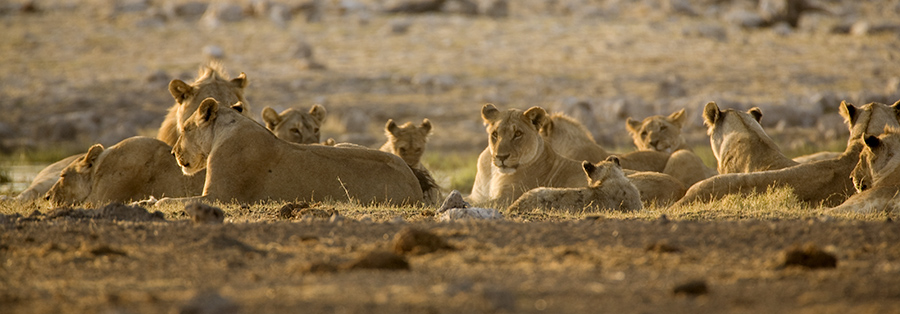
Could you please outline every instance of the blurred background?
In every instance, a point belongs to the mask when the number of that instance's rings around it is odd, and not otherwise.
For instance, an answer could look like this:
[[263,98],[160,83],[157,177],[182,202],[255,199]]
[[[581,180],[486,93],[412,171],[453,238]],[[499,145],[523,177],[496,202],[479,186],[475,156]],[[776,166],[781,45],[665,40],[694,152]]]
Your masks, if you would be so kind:
[[376,147],[385,141],[383,126],[389,118],[401,123],[429,118],[435,126],[424,161],[447,189],[470,189],[477,155],[488,143],[480,116],[481,105],[490,102],[502,109],[538,106],[572,115],[588,127],[599,144],[616,153],[634,150],[623,121],[687,109],[686,137],[697,153],[714,166],[700,112],[707,102],[716,101],[721,109],[761,107],[763,127],[789,157],[824,150],[843,151],[849,133],[837,111],[842,99],[858,105],[870,102],[894,103],[900,95],[900,1],[774,0],[429,0],[248,0],[212,1],[168,0],[10,0],[0,3],[0,136],[0,193],[20,192],[42,166],[100,143],[108,146],[133,135],[154,136],[173,100],[166,87],[173,78],[192,83],[200,66],[212,60],[221,61],[232,78],[244,71],[250,82],[245,95],[256,118],[266,105],[279,111],[321,104],[329,111],[321,137]]

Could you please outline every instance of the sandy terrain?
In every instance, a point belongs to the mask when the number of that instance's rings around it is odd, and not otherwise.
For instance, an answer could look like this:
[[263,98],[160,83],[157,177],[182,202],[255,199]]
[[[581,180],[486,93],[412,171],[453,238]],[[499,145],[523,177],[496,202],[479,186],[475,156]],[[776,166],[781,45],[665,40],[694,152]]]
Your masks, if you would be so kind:
[[[836,111],[839,100],[893,102],[900,99],[900,1],[818,1],[829,12],[804,15],[799,26],[744,27],[759,19],[754,1],[565,1],[511,1],[507,18],[455,13],[451,3],[444,12],[416,15],[388,15],[381,12],[400,1],[321,1],[318,9],[301,1],[277,1],[263,14],[250,9],[249,2],[224,1],[217,14],[202,16],[205,1],[34,1],[32,7],[15,0],[0,4],[0,111],[0,150],[8,160],[43,154],[47,160],[78,152],[97,142],[109,145],[136,134],[153,135],[172,100],[165,86],[174,78],[191,81],[200,65],[217,55],[233,77],[244,71],[251,82],[246,94],[253,112],[322,103],[330,113],[322,135],[377,147],[385,120],[416,121],[428,118],[436,125],[426,158],[427,167],[455,166],[437,171],[447,190],[458,176],[471,178],[476,155],[487,142],[478,112],[483,102],[493,102],[502,108],[540,106],[574,115],[590,128],[600,144],[618,152],[632,149],[622,121],[688,108],[689,124],[684,130],[701,155],[709,147],[699,111],[711,99],[724,108],[762,107],[764,125],[781,148],[793,155],[824,148],[842,150],[848,133]],[[733,201],[684,211],[649,209],[639,213],[582,215],[528,214],[491,222],[437,223],[432,208],[361,208],[338,203],[284,214],[281,204],[227,205],[225,224],[193,224],[180,208],[162,208],[161,214],[115,206],[90,210],[54,209],[44,203],[21,205],[0,201],[0,313],[255,313],[278,312],[379,313],[584,312],[900,313],[900,227],[896,213],[841,217],[824,216],[822,209],[777,202],[749,205]],[[389,253],[410,227],[434,235],[411,252]],[[450,248],[423,253],[440,241]]]

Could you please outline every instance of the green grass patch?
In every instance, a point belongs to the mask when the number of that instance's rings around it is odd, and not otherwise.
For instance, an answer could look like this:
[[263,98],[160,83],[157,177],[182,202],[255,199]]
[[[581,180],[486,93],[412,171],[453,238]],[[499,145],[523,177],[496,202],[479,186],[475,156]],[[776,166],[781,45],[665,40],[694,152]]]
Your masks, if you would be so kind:
[[471,191],[477,171],[477,160],[480,152],[442,152],[438,153],[426,153],[422,159],[423,164],[430,170],[440,186],[444,188],[448,191],[457,190],[465,194]]

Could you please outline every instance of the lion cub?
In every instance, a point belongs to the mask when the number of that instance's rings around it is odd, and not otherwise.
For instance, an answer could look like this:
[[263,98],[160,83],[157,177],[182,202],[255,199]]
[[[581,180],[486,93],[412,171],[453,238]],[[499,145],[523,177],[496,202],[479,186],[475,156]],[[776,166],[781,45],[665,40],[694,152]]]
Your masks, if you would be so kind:
[[587,161],[581,162],[590,187],[582,188],[548,188],[544,187],[532,189],[524,194],[507,209],[508,212],[516,212],[537,209],[548,210],[552,209],[561,210],[571,213],[577,213],[585,211],[608,210],[630,211],[642,209],[640,192],[630,180],[626,178],[620,164],[618,157],[612,156],[594,165]]
[[327,113],[326,109],[322,106],[318,104],[314,104],[307,112],[291,108],[285,110],[280,114],[270,107],[265,107],[262,112],[262,118],[267,129],[271,131],[279,138],[290,142],[302,144],[318,144],[320,141],[320,127],[323,123]]
[[439,205],[443,200],[440,189],[430,173],[421,162],[421,158],[424,153],[427,139],[431,132],[432,128],[431,122],[426,117],[418,127],[410,122],[398,126],[392,119],[388,120],[385,126],[385,134],[388,140],[379,150],[394,154],[402,158],[413,171],[419,181],[424,194],[424,199],[427,205]]

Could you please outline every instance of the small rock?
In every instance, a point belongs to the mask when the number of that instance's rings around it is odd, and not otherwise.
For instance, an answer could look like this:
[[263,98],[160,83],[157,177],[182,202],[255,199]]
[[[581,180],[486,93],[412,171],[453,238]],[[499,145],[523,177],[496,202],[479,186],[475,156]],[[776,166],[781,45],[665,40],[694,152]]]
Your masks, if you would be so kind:
[[390,29],[390,33],[396,35],[402,35],[407,33],[412,25],[411,21],[405,20],[392,20],[389,25]]
[[503,219],[502,215],[498,210],[491,208],[479,208],[471,207],[469,208],[453,208],[446,211],[439,215],[439,221],[444,222],[468,220],[492,220]]
[[404,257],[391,252],[381,251],[374,251],[365,254],[356,260],[347,264],[342,268],[349,269],[368,269],[391,270],[409,270],[410,268],[409,264]]
[[784,252],[784,261],[782,265],[783,267],[796,266],[804,267],[809,269],[828,268],[835,268],[837,265],[837,258],[833,255],[824,251],[823,251],[813,244],[807,244],[804,248],[796,247],[789,249]]
[[696,296],[703,295],[708,293],[708,288],[706,283],[702,280],[696,280],[685,283],[679,285],[673,288],[673,294],[677,295],[682,294],[690,296]]
[[470,204],[464,200],[461,194],[458,190],[454,190],[446,197],[440,208],[435,212],[439,214],[443,212],[452,208],[466,208],[470,207]]
[[184,212],[188,214],[193,222],[197,224],[205,223],[210,224],[220,224],[224,222],[224,217],[225,215],[223,210],[219,208],[207,205],[197,202],[185,206]]
[[393,249],[396,254],[409,254],[418,255],[430,253],[442,250],[451,250],[455,248],[448,244],[440,237],[432,233],[414,228],[407,227],[396,234],[393,241]]

